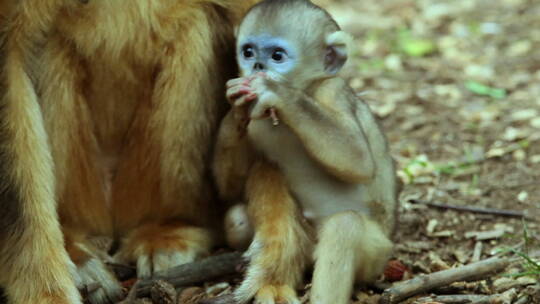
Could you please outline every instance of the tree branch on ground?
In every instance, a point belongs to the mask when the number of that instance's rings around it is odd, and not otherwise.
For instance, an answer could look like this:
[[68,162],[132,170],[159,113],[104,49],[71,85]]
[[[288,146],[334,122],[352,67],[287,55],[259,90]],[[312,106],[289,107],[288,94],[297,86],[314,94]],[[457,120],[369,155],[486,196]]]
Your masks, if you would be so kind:
[[390,288],[384,291],[381,300],[380,304],[393,304],[410,297],[458,281],[468,281],[477,280],[495,272],[498,272],[504,269],[511,263],[511,259],[495,257],[460,267],[441,271],[425,275],[420,275],[406,281],[395,284]]

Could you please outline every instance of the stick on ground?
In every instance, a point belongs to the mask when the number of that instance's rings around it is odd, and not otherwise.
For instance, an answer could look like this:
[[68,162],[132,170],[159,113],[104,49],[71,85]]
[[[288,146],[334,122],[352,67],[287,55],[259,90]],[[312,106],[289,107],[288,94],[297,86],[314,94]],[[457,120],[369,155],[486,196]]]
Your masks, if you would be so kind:
[[408,201],[414,204],[421,204],[436,208],[470,212],[475,213],[495,215],[500,216],[521,218],[525,218],[531,220],[537,220],[528,216],[522,211],[491,208],[468,206],[454,205],[442,203],[426,201],[420,200],[412,199]]
[[140,285],[140,282],[142,281],[137,281],[132,287],[128,293],[128,294],[125,299],[118,303],[119,304],[132,304],[136,303],[137,297],[137,290]]
[[241,253],[236,252],[234,253],[227,253],[206,258],[195,262],[182,265],[170,269],[162,273],[156,274],[153,278],[142,280],[137,291],[137,296],[140,297],[148,296],[152,285],[153,281],[158,280],[164,280],[176,287],[187,286],[229,275],[237,273],[240,265],[244,262]]
[[472,303],[479,304],[488,304],[492,297],[488,295],[445,295],[441,296],[435,296],[417,299],[418,304],[426,303],[430,303],[437,302],[435,303],[454,304],[468,304]]
[[504,303],[510,303],[516,298],[517,294],[515,289],[511,289],[503,293],[488,295],[465,295],[461,294],[455,295],[448,295],[434,296],[423,298],[418,299],[417,301],[419,304],[424,303],[431,303],[456,304],[481,304]]
[[384,291],[380,303],[383,304],[392,304],[397,303],[402,300],[420,293],[424,292],[458,281],[464,281],[477,280],[491,273],[503,270],[510,264],[511,259],[495,257],[460,267],[437,272],[426,275],[421,275],[409,280],[395,284],[390,288]]

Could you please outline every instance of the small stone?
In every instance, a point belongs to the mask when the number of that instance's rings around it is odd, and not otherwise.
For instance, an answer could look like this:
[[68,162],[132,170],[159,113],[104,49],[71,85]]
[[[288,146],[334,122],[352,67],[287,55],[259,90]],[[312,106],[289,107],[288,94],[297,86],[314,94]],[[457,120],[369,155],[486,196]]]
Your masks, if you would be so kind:
[[522,191],[518,194],[517,199],[518,201],[523,203],[524,202],[528,199],[528,192],[524,191]]
[[399,55],[393,54],[389,54],[385,59],[385,65],[388,70],[395,71],[399,71],[403,70],[402,60],[401,59]]
[[532,155],[530,158],[530,162],[533,163],[540,163],[540,154],[536,154],[538,155]]
[[526,152],[524,150],[520,149],[513,151],[512,153],[512,157],[517,161],[522,161],[526,159]]

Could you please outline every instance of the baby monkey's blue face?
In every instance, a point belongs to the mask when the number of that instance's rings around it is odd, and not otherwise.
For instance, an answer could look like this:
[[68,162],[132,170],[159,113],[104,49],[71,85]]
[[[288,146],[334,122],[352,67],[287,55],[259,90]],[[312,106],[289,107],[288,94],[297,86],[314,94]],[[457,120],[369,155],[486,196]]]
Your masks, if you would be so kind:
[[284,76],[292,72],[297,64],[297,52],[293,45],[285,39],[264,34],[265,35],[249,36],[244,39],[238,44],[237,53],[238,62],[244,76],[247,76],[259,72],[265,72],[271,75],[278,74],[275,76]]

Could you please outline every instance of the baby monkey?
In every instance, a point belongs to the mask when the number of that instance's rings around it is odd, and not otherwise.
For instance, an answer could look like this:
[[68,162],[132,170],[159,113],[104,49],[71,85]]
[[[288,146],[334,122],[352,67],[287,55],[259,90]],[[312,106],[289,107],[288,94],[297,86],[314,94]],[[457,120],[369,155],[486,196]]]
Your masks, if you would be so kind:
[[[381,274],[392,250],[391,236],[396,222],[398,184],[393,163],[385,137],[368,107],[337,74],[347,60],[350,36],[343,32],[327,12],[307,0],[267,0],[259,3],[248,12],[238,29],[237,54],[242,77],[228,81],[227,97],[233,108],[222,121],[214,162],[214,173],[221,196],[230,201],[247,200],[247,208],[235,207],[232,216],[240,220],[239,226],[229,216],[227,233],[234,246],[240,247],[252,241],[246,254],[251,260],[243,282],[234,293],[238,302],[243,303],[254,297],[257,303],[272,304],[277,302],[300,303],[294,290],[301,281],[304,268],[313,258],[315,262],[310,304],[348,304],[355,281],[372,282]],[[245,210],[254,230],[253,242],[246,229],[250,229],[240,210]]]

